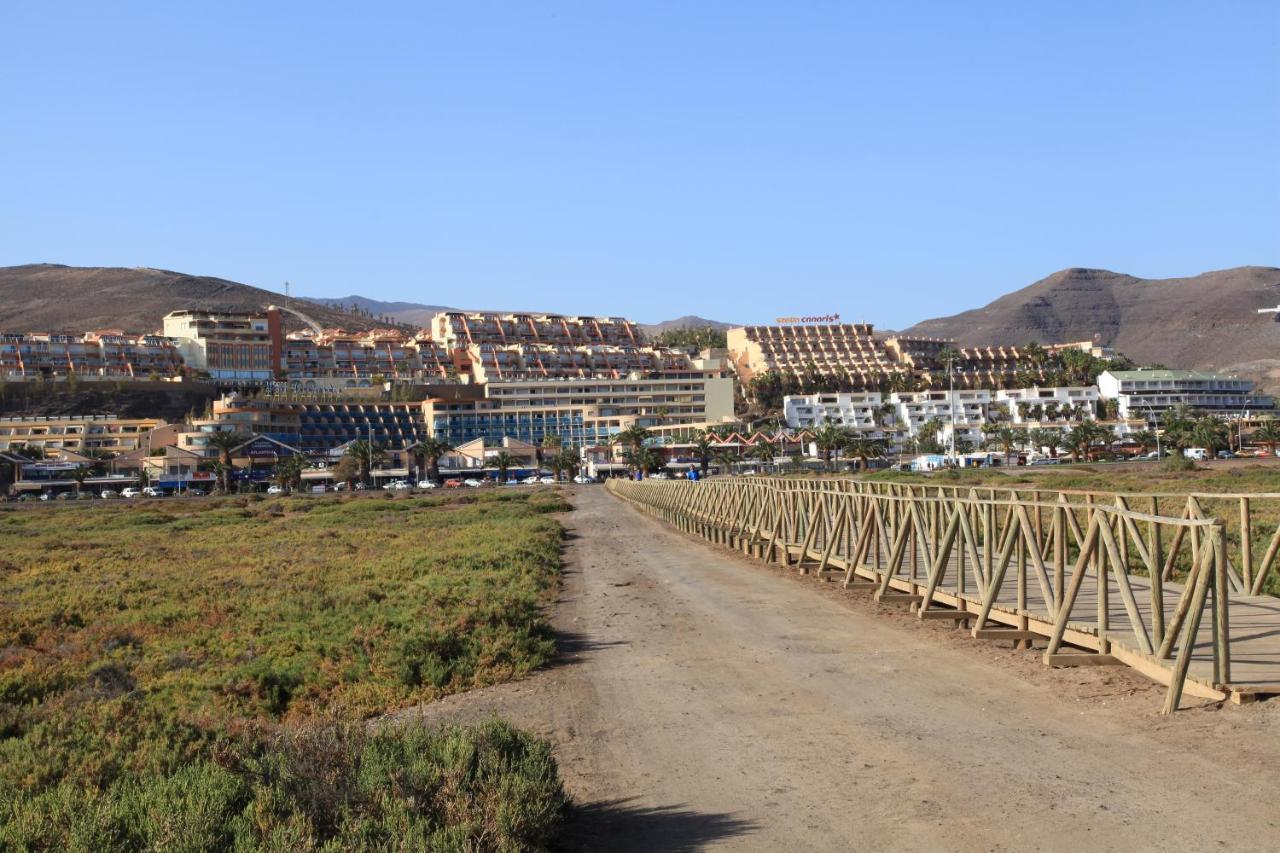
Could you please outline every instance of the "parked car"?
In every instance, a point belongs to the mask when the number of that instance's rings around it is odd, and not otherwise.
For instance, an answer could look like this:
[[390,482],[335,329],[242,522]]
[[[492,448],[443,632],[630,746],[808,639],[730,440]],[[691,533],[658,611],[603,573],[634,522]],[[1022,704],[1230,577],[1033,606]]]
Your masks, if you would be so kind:
[[574,482],[580,484],[587,484],[595,482],[594,478],[586,475],[580,474],[574,477]]
[[1228,450],[1221,450],[1217,452],[1216,457],[1219,459],[1230,459],[1239,458],[1237,454],[1232,452]]
[[42,492],[39,499],[42,501],[48,501],[53,500],[53,493],[49,492]]
[[100,497],[103,499],[112,499],[120,497],[120,493],[110,489],[103,489],[100,493]]
[[396,480],[382,486],[384,490],[390,490],[394,491],[407,490],[411,488],[409,482],[404,480]]
[[198,487],[191,487],[186,490],[185,494],[189,496],[205,496],[206,492],[202,489]]
[[1050,457],[1041,457],[1030,461],[1026,464],[1033,466],[1048,465],[1053,465],[1060,464],[1060,460],[1058,458]]
[[67,501],[71,500],[75,500],[78,496],[73,492],[68,491],[66,492],[61,492],[57,494],[55,499]]
[[466,487],[477,488],[483,485],[482,481],[474,478],[469,478],[463,481],[463,483]]
[[544,485],[555,485],[557,481],[555,477],[549,476],[544,476],[540,478],[540,483]]
[[453,479],[445,480],[444,487],[447,488],[461,488],[463,485],[463,481],[459,479],[455,478]]
[[1207,459],[1208,455],[1207,448],[1197,447],[1183,449],[1183,454],[1186,458],[1201,461]]
[[437,484],[433,481],[428,479],[418,481],[417,489],[432,489],[437,488]]
[[141,493],[143,496],[156,498],[165,496],[165,492],[149,485],[141,488]]
[[283,487],[277,484],[273,484],[268,487],[266,494],[271,495],[282,495],[285,491]]
[[126,487],[120,491],[120,496],[123,498],[135,498],[143,496],[141,490],[135,487]]

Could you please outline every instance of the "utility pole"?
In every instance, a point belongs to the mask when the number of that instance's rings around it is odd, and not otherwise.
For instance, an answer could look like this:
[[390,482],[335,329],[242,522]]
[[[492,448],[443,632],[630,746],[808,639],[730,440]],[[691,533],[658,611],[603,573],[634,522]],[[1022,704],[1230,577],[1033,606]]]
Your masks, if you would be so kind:
[[954,373],[953,369],[954,355],[954,351],[948,350],[948,357],[949,401],[949,408],[951,425],[950,440],[950,454],[953,464],[956,460],[956,427],[954,389]]

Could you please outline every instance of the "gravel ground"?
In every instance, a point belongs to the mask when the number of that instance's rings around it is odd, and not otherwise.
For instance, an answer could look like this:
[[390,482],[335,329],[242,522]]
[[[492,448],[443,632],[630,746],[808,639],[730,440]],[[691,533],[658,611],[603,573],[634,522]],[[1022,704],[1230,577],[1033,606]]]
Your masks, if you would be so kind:
[[565,584],[554,618],[562,639],[562,661],[522,682],[477,691],[396,715],[463,721],[498,714],[552,739],[575,806],[563,845],[569,850],[1180,850],[1280,850],[1280,809],[1271,801],[1280,784],[1280,700],[1239,707],[1183,699],[1191,707],[1168,719],[1157,715],[1163,689],[1121,667],[1047,670],[1034,652],[1000,648],[938,623],[925,624],[856,595],[682,536],[596,487],[577,488],[567,527]]

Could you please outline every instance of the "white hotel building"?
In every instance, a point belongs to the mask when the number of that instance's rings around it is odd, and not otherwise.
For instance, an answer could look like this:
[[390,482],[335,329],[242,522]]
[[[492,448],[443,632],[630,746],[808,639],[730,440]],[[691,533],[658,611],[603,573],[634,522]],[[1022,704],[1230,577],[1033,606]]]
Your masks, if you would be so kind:
[[1165,411],[1181,405],[1227,417],[1243,417],[1274,409],[1274,399],[1270,396],[1253,394],[1253,381],[1203,371],[1152,369],[1127,371],[1106,371],[1098,377],[1098,389],[1101,399],[1116,399],[1120,417],[1154,421]]
[[871,437],[894,441],[916,436],[924,425],[935,419],[943,425],[938,437],[943,444],[949,443],[953,428],[957,439],[979,444],[983,426],[996,421],[1024,427],[1041,426],[1065,427],[1074,422],[1095,419],[1099,395],[1097,387],[1088,386],[991,390],[977,389],[937,390],[883,394],[874,392],[829,393],[784,397],[784,417],[789,428],[812,428],[827,422],[859,431]]

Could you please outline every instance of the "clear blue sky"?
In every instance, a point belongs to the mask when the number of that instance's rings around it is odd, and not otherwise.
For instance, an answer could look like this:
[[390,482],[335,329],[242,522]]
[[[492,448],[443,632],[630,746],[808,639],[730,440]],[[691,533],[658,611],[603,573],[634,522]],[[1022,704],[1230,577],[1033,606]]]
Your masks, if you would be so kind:
[[285,3],[42,3],[0,4],[0,265],[35,262],[163,267],[325,296],[346,294],[466,306],[625,314],[647,322],[689,313],[739,322],[830,312],[891,327],[975,306],[1066,266],[1097,266],[1158,278],[1246,264],[1280,265],[1280,3],[1071,2],[1067,3],[640,2]]

